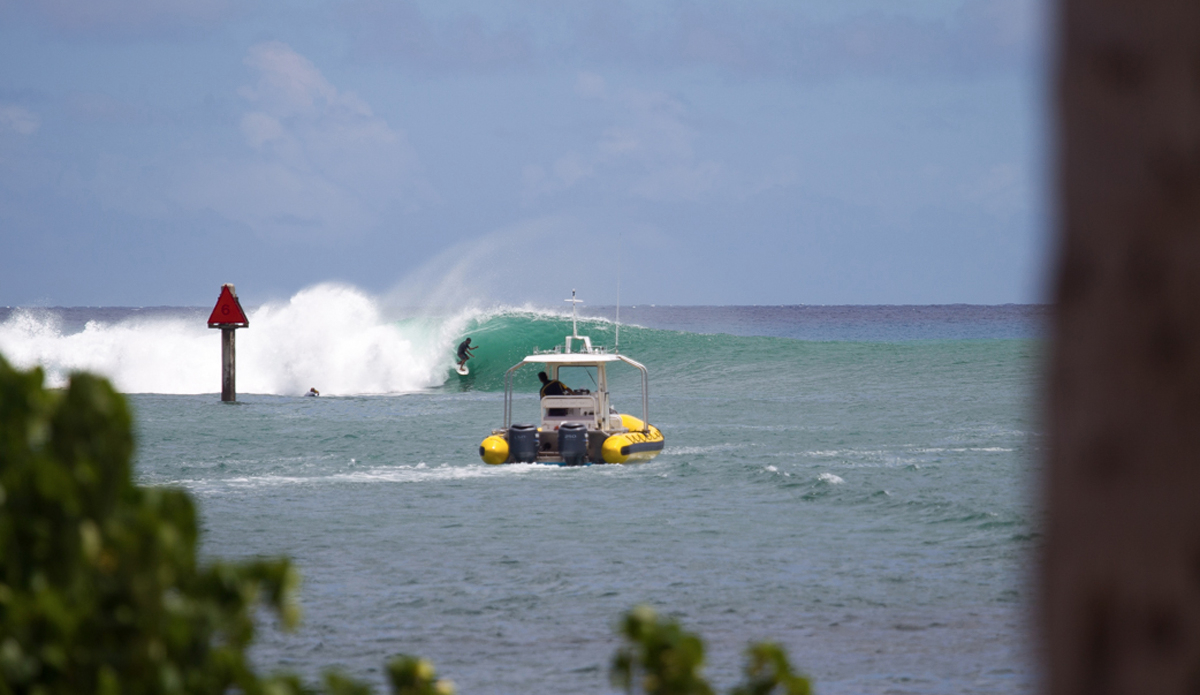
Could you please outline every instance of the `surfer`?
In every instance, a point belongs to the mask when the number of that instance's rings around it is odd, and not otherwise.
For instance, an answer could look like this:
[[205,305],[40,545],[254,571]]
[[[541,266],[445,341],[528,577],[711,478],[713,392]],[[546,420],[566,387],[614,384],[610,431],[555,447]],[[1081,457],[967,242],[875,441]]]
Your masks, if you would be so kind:
[[473,347],[470,344],[472,340],[468,337],[461,343],[459,345],[457,349],[457,356],[459,360],[457,367],[461,368],[465,366],[466,361],[472,357],[471,351],[477,348],[477,346]]
[[319,391],[314,387],[310,387],[309,391],[304,395],[307,397],[316,397],[320,396]]

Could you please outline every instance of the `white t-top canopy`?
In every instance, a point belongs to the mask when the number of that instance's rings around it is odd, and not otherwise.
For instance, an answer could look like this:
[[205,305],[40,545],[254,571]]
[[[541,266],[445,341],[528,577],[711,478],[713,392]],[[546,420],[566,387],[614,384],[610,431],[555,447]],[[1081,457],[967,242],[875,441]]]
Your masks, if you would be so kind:
[[583,365],[596,365],[609,362],[624,361],[621,356],[614,354],[582,353],[548,353],[544,354],[531,355],[524,358],[521,364],[532,363]]
[[[649,426],[648,401],[648,376],[646,366],[624,355],[593,352],[584,353],[556,352],[529,355],[505,372],[505,397],[504,428],[508,430],[512,421],[512,374],[524,364],[546,364],[554,367],[567,366],[594,366],[601,370],[601,377],[606,364],[621,361],[636,368],[641,372],[642,392],[642,422]],[[606,383],[603,388],[607,394]]]

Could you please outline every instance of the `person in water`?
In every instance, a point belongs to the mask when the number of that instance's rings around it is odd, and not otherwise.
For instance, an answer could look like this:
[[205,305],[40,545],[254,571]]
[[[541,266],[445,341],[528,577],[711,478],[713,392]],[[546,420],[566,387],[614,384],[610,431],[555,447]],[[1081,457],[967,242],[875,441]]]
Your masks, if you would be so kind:
[[470,345],[471,340],[468,336],[462,343],[460,343],[457,349],[457,356],[459,360],[458,365],[460,368],[464,366],[466,361],[472,357],[471,351],[477,348]]
[[318,390],[314,387],[310,387],[310,390],[304,396],[311,397],[318,397],[320,394]]

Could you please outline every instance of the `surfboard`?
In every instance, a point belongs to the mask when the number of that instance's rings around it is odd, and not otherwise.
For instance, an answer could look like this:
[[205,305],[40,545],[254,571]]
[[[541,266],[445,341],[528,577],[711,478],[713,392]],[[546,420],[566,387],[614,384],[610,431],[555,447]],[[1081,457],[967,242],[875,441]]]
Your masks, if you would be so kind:
[[464,376],[469,375],[469,368],[464,364],[462,365],[456,365],[455,370],[459,375]]

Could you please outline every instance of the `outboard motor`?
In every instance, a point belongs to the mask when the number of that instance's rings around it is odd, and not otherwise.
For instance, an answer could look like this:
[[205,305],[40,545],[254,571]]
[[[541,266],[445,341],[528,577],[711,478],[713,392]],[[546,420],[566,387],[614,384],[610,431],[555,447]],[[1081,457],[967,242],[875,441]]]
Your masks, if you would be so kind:
[[539,445],[538,432],[536,426],[529,424],[514,424],[509,429],[507,439],[510,451],[511,460],[515,462],[530,463],[536,461]]
[[558,429],[558,449],[566,465],[575,466],[587,463],[588,444],[587,427],[581,423],[565,423]]

